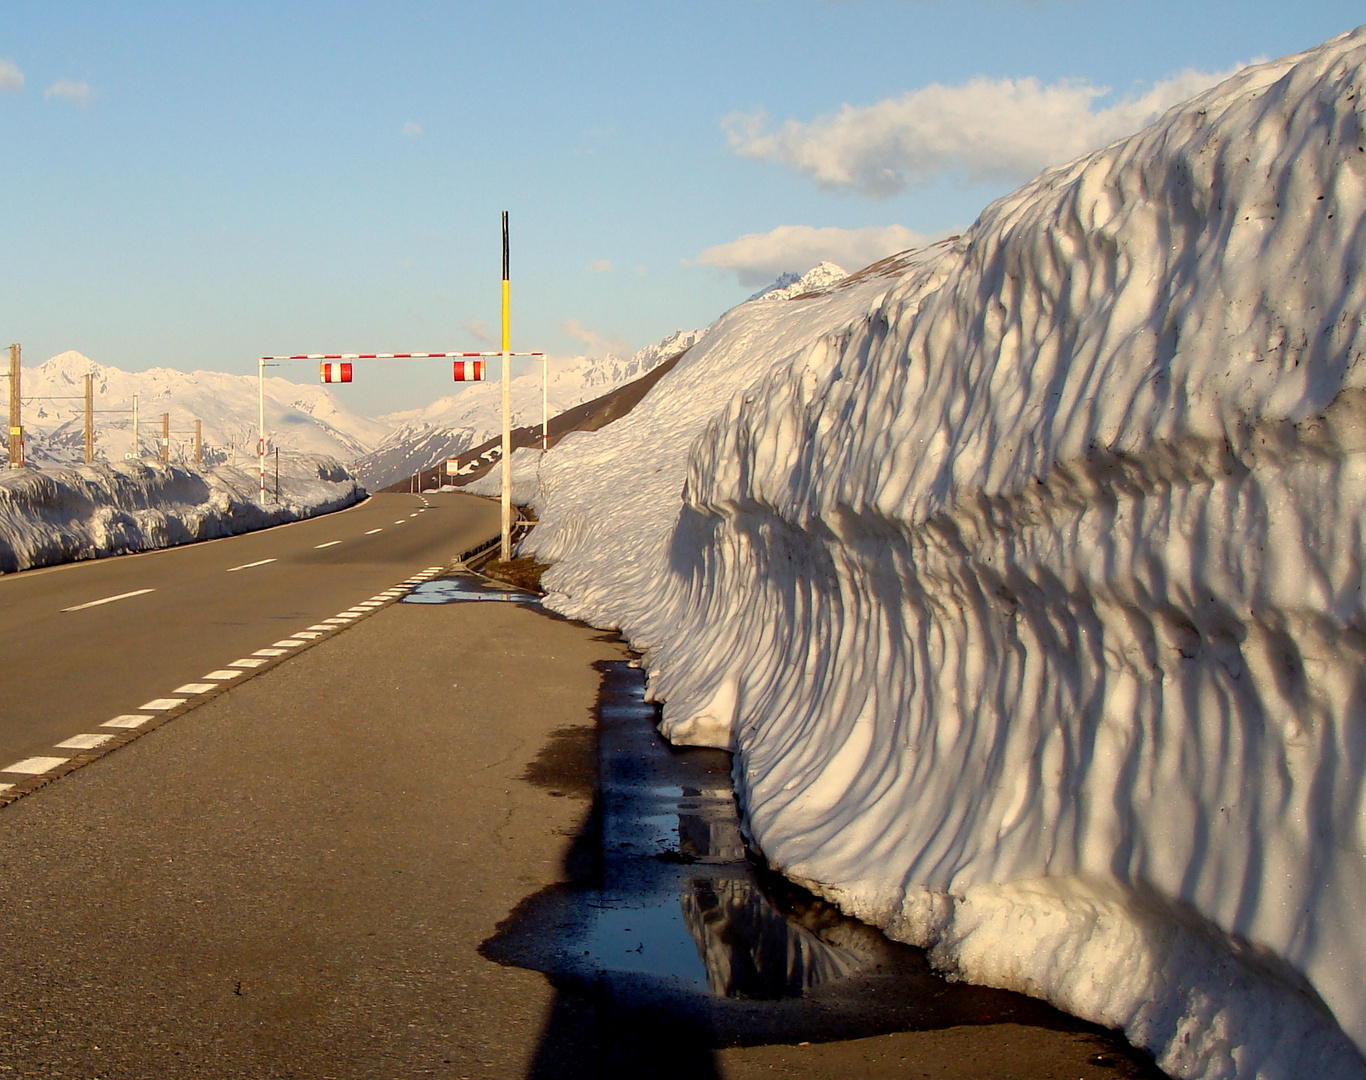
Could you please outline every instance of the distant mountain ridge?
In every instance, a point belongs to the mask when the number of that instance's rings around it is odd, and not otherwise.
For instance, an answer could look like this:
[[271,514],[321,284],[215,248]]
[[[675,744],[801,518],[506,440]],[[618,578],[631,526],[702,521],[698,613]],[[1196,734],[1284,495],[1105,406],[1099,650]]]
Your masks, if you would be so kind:
[[[170,413],[172,461],[191,459],[194,421],[200,420],[207,464],[254,457],[258,432],[258,382],[255,376],[156,368],[134,373],[98,363],[76,351],[66,351],[22,372],[23,421],[27,456],[35,465],[82,462],[84,450],[84,375],[94,374],[95,454],[97,460],[120,461],[134,452],[132,400],[137,395],[141,453],[152,457],[158,453],[162,413]],[[366,453],[388,433],[390,425],[346,409],[326,388],[270,377],[265,380],[266,426],[272,444],[287,452],[327,454],[347,463]]]
[[[501,388],[495,363],[490,365],[490,380],[441,399],[424,408],[384,415],[381,420],[396,425],[377,447],[356,461],[355,472],[368,490],[375,491],[458,456],[501,433]],[[678,331],[630,356],[579,357],[567,362],[551,359],[547,393],[551,417],[637,379],[696,343],[703,331]],[[542,415],[541,364],[532,362],[512,379],[513,427],[539,427]]]

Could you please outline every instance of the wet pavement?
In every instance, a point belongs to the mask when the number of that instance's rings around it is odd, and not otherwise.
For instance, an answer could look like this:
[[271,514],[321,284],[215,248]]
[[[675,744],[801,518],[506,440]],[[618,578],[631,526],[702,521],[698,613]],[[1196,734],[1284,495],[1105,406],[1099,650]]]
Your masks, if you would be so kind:
[[[637,1040],[654,1061],[674,1055],[679,1075],[716,1075],[698,1052],[726,1047],[818,1043],[975,1025],[1021,1025],[1077,1034],[1094,1039],[1096,1075],[1161,1078],[1163,1074],[1119,1037],[1022,995],[947,981],[932,971],[923,951],[895,942],[769,870],[744,843],[731,783],[731,757],[723,751],[672,747],[656,733],[657,706],[644,701],[644,674],[627,662],[603,662],[596,743],[581,730],[560,732],[524,777],[558,795],[593,795],[592,810],[565,863],[566,883],[530,895],[480,949],[489,960],[544,972],[562,993],[543,1039],[536,1076],[563,1075],[587,1024],[619,1041]],[[509,599],[534,605],[534,596],[477,579],[457,578],[423,586],[430,599],[412,597],[408,602]]]

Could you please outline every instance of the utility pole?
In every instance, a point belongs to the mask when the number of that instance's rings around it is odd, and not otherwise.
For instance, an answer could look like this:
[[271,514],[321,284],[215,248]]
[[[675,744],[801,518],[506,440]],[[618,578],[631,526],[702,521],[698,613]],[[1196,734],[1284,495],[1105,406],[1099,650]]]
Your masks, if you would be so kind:
[[21,394],[20,390],[21,368],[21,348],[19,344],[10,344],[9,401],[9,415],[8,464],[11,469],[23,466],[23,432],[21,414]]
[[501,535],[500,558],[505,563],[511,561],[512,487],[511,462],[511,378],[509,240],[508,211],[502,211],[502,454],[501,513]]
[[164,463],[169,463],[169,454],[170,444],[169,413],[162,413],[162,429],[160,455],[160,460]]
[[195,459],[196,466],[202,466],[202,421],[196,417],[194,435]]
[[84,458],[86,465],[94,462],[93,374],[87,373],[84,377],[84,404],[85,408],[84,439]]

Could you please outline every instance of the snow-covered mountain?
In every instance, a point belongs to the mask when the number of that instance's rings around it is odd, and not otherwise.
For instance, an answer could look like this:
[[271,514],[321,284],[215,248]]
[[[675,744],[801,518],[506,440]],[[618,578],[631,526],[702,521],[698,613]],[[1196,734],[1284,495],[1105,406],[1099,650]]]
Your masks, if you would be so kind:
[[[489,380],[437,401],[424,408],[388,414],[379,419],[393,430],[368,454],[356,461],[355,472],[369,490],[378,490],[406,476],[430,468],[494,437],[501,431],[501,387],[496,360],[489,363]],[[700,331],[679,331],[625,359],[610,354],[604,357],[549,358],[548,413],[552,416],[639,378],[661,363],[691,347],[699,339]],[[541,363],[522,361],[514,370],[512,385],[513,426],[539,425],[542,417]]]
[[[206,463],[241,461],[255,455],[258,427],[258,387],[256,377],[199,371],[188,373],[161,367],[134,373],[94,362],[77,351],[67,351],[21,373],[27,456],[35,464],[80,462],[84,456],[84,375],[94,374],[95,452],[97,460],[121,461],[134,451],[132,400],[137,395],[140,445],[143,455],[157,456],[162,413],[170,413],[172,460],[192,460],[194,420],[201,420]],[[359,415],[339,404],[327,388],[268,377],[265,383],[267,429],[272,445],[287,451],[327,455],[348,463],[373,448],[391,430],[388,423]]]
[[1366,84],[1366,27],[1300,55],[1248,68],[1125,140],[1052,170],[990,206],[966,234],[819,289],[754,300],[727,313],[627,416],[595,432],[571,434],[524,472],[540,522],[521,549],[547,563],[548,607],[621,632],[641,651],[671,739],[730,748],[749,835],[774,866],[897,938],[930,948],[931,961],[957,978],[1040,995],[1149,1049],[1168,1075],[1195,1080],[1366,1078],[1366,691]]

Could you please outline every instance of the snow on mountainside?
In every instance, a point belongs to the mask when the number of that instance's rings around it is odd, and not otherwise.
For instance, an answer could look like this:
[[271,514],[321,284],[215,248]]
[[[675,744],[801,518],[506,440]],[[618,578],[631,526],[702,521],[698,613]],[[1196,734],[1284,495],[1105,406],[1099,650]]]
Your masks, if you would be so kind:
[[1193,1078],[1366,1077],[1366,938],[1360,933],[1366,893],[1366,588],[1366,27],[1301,55],[1247,69],[1128,139],[1044,175],[989,207],[966,235],[809,295],[747,303],[723,316],[630,415],[595,433],[571,435],[539,462],[538,526],[523,548],[553,565],[543,578],[555,610],[623,631],[644,658],[674,740],[731,746],[748,832],[776,866],[896,937],[930,946],[934,963],[966,980],[1024,990],[1128,1035],[1172,1075]]
[[[374,450],[356,463],[357,474],[368,489],[378,490],[420,470],[429,469],[471,447],[478,446],[501,432],[501,383],[496,359],[488,364],[489,380],[437,401],[423,409],[389,414],[380,419],[394,428]],[[679,331],[625,359],[610,355],[601,358],[581,357],[566,361],[551,357],[548,385],[549,414],[553,416],[636,379],[695,343],[700,333]],[[513,426],[539,425],[542,417],[541,363],[523,361],[515,367],[512,383]]]
[[[170,413],[173,459],[192,461],[194,419],[201,419],[207,463],[229,461],[254,456],[258,431],[258,386],[256,377],[199,371],[188,373],[158,367],[134,374],[96,363],[76,351],[67,351],[22,372],[27,458],[38,465],[83,461],[84,442],[84,375],[94,373],[96,459],[121,461],[133,451],[132,408],[134,395],[138,397],[141,452],[153,457],[157,452],[162,413]],[[296,384],[279,377],[265,379],[267,428],[272,442],[286,452],[322,454],[350,462],[366,452],[389,432],[388,424],[359,415],[340,405],[325,386]]]

